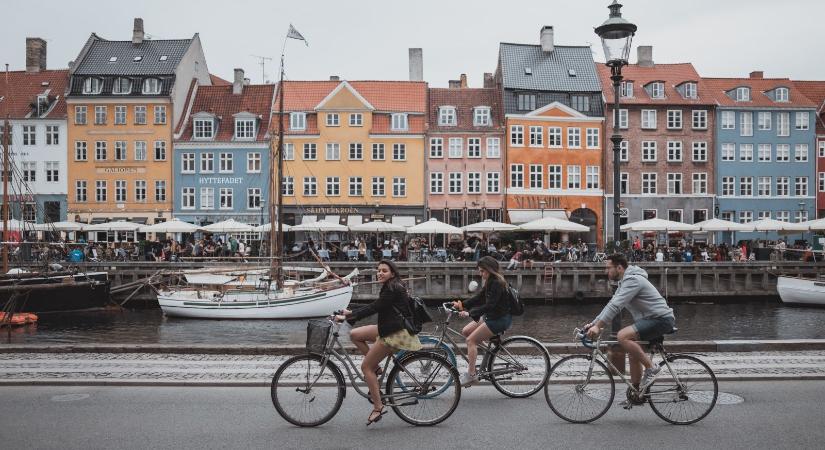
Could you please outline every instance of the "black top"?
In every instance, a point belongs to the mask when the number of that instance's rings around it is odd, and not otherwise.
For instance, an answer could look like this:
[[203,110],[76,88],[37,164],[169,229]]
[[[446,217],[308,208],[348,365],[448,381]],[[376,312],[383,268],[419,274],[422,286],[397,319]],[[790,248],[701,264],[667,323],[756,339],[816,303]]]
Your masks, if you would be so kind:
[[463,301],[463,305],[473,319],[478,320],[481,316],[486,314],[488,319],[494,320],[510,314],[510,307],[509,294],[505,286],[495,278],[490,277],[482,289],[475,295],[469,299]]
[[412,316],[409,306],[409,297],[407,291],[402,287],[397,287],[393,289],[384,284],[381,289],[378,299],[375,302],[353,311],[350,320],[354,322],[378,313],[377,322],[379,336],[385,337],[404,328],[403,320],[397,311],[401,311],[407,318]]

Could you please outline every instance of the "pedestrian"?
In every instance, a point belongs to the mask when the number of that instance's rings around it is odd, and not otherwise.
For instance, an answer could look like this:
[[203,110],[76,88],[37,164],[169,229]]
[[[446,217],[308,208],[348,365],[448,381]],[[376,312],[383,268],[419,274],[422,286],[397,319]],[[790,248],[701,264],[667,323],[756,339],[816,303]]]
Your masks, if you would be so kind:
[[518,248],[513,254],[507,267],[507,270],[517,269],[519,264],[522,260],[523,256],[523,254],[520,249],[519,251]]

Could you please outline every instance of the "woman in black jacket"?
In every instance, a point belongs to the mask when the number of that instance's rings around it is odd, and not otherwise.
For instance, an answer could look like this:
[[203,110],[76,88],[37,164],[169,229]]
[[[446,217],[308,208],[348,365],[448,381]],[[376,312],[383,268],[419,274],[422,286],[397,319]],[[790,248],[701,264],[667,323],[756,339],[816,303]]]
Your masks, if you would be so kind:
[[496,334],[500,334],[512,326],[512,317],[510,311],[511,303],[506,281],[501,273],[498,261],[488,255],[479,259],[477,266],[483,282],[483,287],[478,293],[468,300],[454,302],[454,306],[461,311],[459,315],[463,317],[470,317],[474,320],[463,328],[462,333],[466,339],[469,368],[467,372],[461,375],[460,381],[462,385],[467,386],[473,383],[477,377],[476,370],[477,348],[478,344],[487,340]]
[[[377,300],[371,304],[354,311],[344,310],[343,315],[336,316],[336,320],[354,322],[377,313],[377,325],[369,325],[356,328],[351,331],[350,340],[365,356],[361,366],[373,405],[373,410],[369,415],[367,425],[379,421],[385,412],[381,399],[378,378],[381,360],[399,350],[417,351],[421,349],[420,341],[405,328],[403,318],[412,316],[409,303],[409,296],[396,266],[392,261],[382,260],[377,266],[377,280],[383,284]],[[367,342],[374,342],[371,348]]]

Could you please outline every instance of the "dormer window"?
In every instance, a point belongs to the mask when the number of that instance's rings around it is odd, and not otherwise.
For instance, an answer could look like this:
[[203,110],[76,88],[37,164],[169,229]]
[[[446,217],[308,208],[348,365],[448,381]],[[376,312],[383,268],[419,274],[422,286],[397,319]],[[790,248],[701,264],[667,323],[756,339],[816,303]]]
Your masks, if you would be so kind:
[[697,83],[689,82],[684,84],[684,97],[687,99],[696,99],[698,96]]
[[665,97],[664,92],[664,82],[655,82],[650,85],[651,98],[661,99]]
[[115,56],[111,56],[113,57],[110,57],[108,61],[111,63],[117,62],[117,59],[119,59]]
[[749,101],[751,100],[750,89],[751,88],[745,87],[740,87],[736,88],[736,101]]
[[255,119],[235,119],[235,139],[253,139],[255,136]]
[[143,94],[160,94],[161,88],[161,83],[159,79],[155,78],[148,78],[144,80],[142,90]]
[[290,130],[306,130],[306,113],[302,112],[291,112],[290,115]]
[[131,80],[123,77],[119,77],[114,80],[114,82],[112,90],[113,94],[129,94],[131,91]]
[[634,97],[634,85],[633,81],[623,81],[621,84],[621,97],[631,98]]
[[474,118],[473,122],[474,126],[491,126],[491,111],[490,107],[482,106],[474,108]]
[[36,117],[40,117],[48,111],[50,102],[47,94],[41,94],[37,96],[36,109],[35,114],[36,112]]
[[453,126],[457,125],[456,115],[456,111],[455,107],[449,106],[440,106],[439,109],[439,126]]
[[193,121],[193,139],[214,139],[214,120],[210,118],[194,118]]
[[404,131],[408,130],[408,117],[406,113],[394,113],[391,117],[391,129],[395,131]]
[[83,94],[92,95],[99,94],[102,90],[103,84],[102,80],[98,78],[91,77],[84,80],[83,90]]
[[166,61],[168,60],[168,56],[166,55],[161,55],[159,59],[159,61],[164,62],[162,61]]
[[775,90],[775,101],[778,102],[788,102],[789,100],[789,89],[784,87],[780,87]]

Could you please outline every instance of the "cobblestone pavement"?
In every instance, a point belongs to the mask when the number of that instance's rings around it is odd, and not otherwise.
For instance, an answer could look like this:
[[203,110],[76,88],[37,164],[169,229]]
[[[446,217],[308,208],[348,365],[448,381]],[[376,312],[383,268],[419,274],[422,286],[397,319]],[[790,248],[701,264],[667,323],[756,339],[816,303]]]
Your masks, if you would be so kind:
[[[0,384],[191,384],[264,385],[270,382],[275,370],[290,356],[237,355],[161,354],[153,353],[0,353]],[[778,379],[825,379],[825,351],[714,353],[701,356],[712,368],[720,380]],[[558,361],[562,355],[552,355],[552,362]],[[466,370],[461,362],[458,370]],[[360,358],[355,358],[356,364],[360,365]]]

